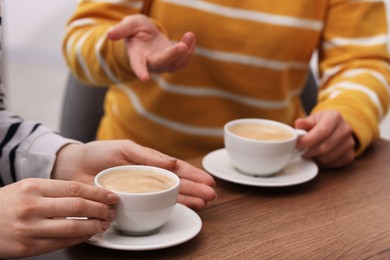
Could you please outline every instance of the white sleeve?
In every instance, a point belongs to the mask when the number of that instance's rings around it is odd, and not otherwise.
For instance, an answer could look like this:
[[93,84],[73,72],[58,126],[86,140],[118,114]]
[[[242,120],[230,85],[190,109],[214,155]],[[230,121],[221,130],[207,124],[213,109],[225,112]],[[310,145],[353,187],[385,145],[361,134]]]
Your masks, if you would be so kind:
[[57,151],[66,144],[71,143],[79,143],[73,140],[62,137],[51,130],[34,121],[26,121],[3,109],[0,113],[0,176],[1,185],[5,185],[22,179],[32,177],[49,178],[55,162]]

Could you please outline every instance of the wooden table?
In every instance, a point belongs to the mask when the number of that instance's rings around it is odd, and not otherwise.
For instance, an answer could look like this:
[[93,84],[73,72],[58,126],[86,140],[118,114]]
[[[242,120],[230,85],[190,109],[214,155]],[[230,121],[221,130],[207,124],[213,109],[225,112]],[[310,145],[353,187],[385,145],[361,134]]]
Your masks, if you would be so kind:
[[[112,250],[84,244],[56,251],[30,259],[150,259],[157,258],[166,259],[320,259],[390,259],[390,142],[380,140],[352,165],[346,168],[332,171],[321,170],[318,176],[308,183],[286,188],[261,188],[244,186],[217,180],[218,199],[207,208],[199,212],[203,222],[202,230],[195,238],[183,244],[173,247],[154,251],[138,252]],[[201,166],[201,158],[190,162],[198,166]]]

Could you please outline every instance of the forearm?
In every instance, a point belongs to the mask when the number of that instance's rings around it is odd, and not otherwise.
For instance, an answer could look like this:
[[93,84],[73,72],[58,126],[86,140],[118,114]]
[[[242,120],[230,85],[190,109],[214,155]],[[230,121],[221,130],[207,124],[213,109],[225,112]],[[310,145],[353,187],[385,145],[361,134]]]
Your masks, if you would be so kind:
[[49,129],[36,122],[30,121],[26,121],[18,117],[7,111],[4,110],[0,112],[0,125],[1,151],[0,162],[2,170],[1,173],[1,184],[4,185],[26,178],[34,177],[45,178],[49,178],[56,158],[56,152],[64,145],[74,141],[61,137]]
[[97,3],[86,1],[80,1],[77,6],[76,11],[69,21],[66,27],[66,32],[63,43],[63,53],[66,60],[67,64],[76,77],[85,83],[104,86],[133,80],[135,77],[131,70],[126,51],[124,40],[114,41],[110,41],[106,36],[108,29],[121,21],[124,17],[133,13],[138,13],[137,9],[129,4],[114,4],[101,2]]
[[[387,46],[388,29],[386,25],[386,14],[383,3],[377,2],[367,3],[346,1],[341,4],[330,5],[329,22],[324,33],[324,41],[321,51],[319,68],[322,76],[321,80],[322,84],[317,105],[313,112],[330,109],[337,110],[351,126],[360,145],[357,150],[358,155],[370,144],[379,137],[379,124],[389,109],[390,97],[389,83],[390,79],[390,69],[388,65],[390,61],[390,57]],[[341,17],[351,22],[339,24]],[[369,14],[362,18],[362,13]],[[363,8],[366,12],[360,12]]]

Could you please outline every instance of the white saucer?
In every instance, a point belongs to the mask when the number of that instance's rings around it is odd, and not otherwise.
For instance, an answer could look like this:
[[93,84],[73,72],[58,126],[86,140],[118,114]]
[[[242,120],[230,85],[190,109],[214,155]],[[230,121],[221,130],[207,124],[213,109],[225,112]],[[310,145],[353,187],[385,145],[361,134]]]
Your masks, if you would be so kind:
[[308,181],[314,178],[318,173],[318,168],[314,161],[302,159],[301,157],[291,160],[285,168],[281,172],[269,177],[255,177],[241,173],[231,164],[226,150],[224,149],[219,149],[208,154],[203,158],[202,162],[204,169],[214,176],[230,182],[252,186],[271,187],[280,187],[300,184]]
[[174,209],[170,218],[167,223],[158,230],[158,232],[145,236],[128,236],[115,231],[112,227],[103,233],[95,235],[87,241],[87,243],[106,248],[123,250],[138,251],[152,250],[165,248],[177,245],[185,242],[196,236],[200,231],[202,226],[202,222],[199,216],[191,209],[181,204],[177,204]]

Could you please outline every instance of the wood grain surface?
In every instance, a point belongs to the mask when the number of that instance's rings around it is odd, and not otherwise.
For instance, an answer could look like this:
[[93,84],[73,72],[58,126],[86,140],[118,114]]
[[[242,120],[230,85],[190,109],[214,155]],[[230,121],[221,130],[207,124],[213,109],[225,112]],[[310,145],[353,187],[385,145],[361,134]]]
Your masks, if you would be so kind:
[[[390,259],[390,142],[380,139],[350,166],[336,170],[321,170],[316,178],[307,183],[291,187],[275,188],[252,187],[234,184],[217,179],[218,198],[205,209],[198,212],[203,222],[202,230],[195,238],[183,244],[169,248],[142,252],[123,251],[101,248],[87,244],[83,244],[27,259],[195,259],[352,259]],[[201,168],[201,157],[189,162]]]

